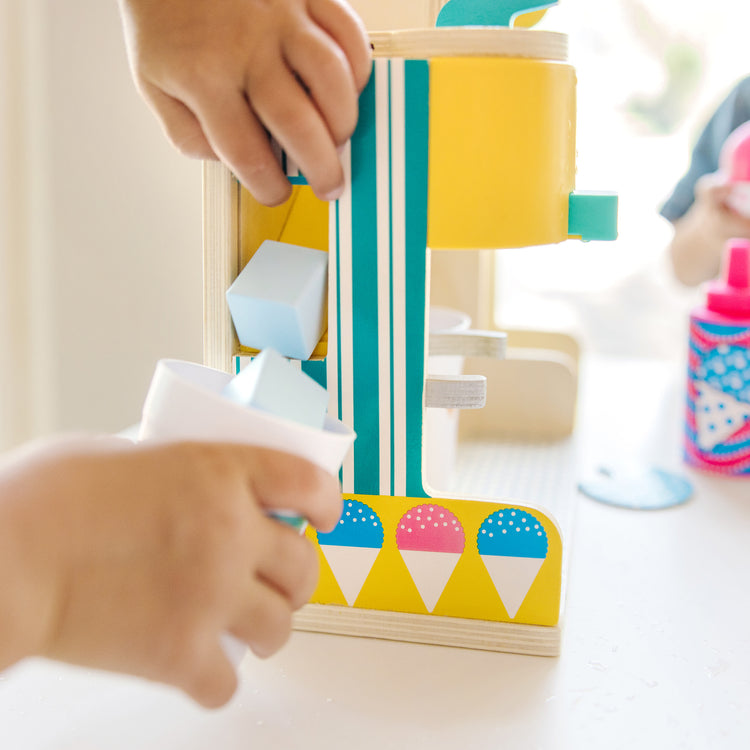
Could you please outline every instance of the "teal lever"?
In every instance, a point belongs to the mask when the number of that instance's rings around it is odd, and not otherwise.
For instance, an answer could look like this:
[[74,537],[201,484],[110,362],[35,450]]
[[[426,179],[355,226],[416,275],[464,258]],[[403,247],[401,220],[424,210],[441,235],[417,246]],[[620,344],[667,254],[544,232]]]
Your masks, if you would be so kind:
[[451,0],[441,9],[436,22],[436,27],[477,26],[499,26],[510,27],[516,16],[551,7],[556,4],[557,0]]
[[568,237],[580,237],[583,241],[598,240],[616,240],[617,234],[618,196],[614,193],[573,191],[569,197]]

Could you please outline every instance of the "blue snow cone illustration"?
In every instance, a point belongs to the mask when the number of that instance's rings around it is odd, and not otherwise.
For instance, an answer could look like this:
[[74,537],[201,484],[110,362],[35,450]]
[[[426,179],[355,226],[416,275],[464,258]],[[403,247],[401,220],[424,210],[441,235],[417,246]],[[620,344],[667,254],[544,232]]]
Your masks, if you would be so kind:
[[366,504],[356,500],[345,500],[342,515],[334,530],[327,533],[317,532],[317,539],[324,556],[348,605],[353,606],[366,580],[383,545],[384,535],[382,523],[376,512]]
[[345,500],[342,514],[334,530],[327,533],[317,532],[317,538],[320,545],[328,545],[356,547],[382,548],[384,536],[383,527],[379,517],[374,510],[364,503],[354,500]]
[[531,513],[515,508],[510,508],[497,511],[486,518],[481,525],[477,537],[477,544],[480,555],[491,555],[511,557],[546,558],[548,546],[547,536],[544,527]]
[[531,588],[546,558],[548,550],[548,538],[542,522],[526,510],[515,508],[504,508],[491,514],[482,522],[477,535],[477,549],[510,619],[514,619]]

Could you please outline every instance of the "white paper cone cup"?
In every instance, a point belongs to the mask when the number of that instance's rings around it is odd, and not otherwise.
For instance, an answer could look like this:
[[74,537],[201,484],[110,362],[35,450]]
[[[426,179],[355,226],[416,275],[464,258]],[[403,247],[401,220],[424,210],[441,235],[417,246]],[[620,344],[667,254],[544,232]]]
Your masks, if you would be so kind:
[[233,376],[222,371],[186,361],[164,359],[158,362],[144,405],[138,440],[160,442],[186,440],[241,443],[279,450],[307,459],[332,474],[337,474],[355,438],[355,432],[339,421],[327,416],[323,431],[234,403],[220,393]]
[[223,632],[220,637],[220,645],[230,663],[237,670],[249,651],[248,647],[245,643],[228,632]]

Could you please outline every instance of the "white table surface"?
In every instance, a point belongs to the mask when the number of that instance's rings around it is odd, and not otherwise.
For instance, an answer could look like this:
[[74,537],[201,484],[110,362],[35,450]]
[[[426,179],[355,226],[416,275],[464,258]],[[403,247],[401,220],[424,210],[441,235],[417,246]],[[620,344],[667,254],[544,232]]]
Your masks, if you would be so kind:
[[202,710],[173,690],[131,679],[33,660],[0,674],[0,747],[4,750],[182,750],[266,748],[553,748],[559,750],[590,748],[746,748],[750,742],[750,555],[750,480],[711,478],[688,472],[680,465],[682,367],[613,360],[590,369],[582,384],[582,406],[579,430],[583,468],[624,458],[653,463],[688,475],[695,482],[695,495],[688,504],[663,511],[630,511],[579,499],[560,658],[530,657],[295,632],[286,648],[265,663],[248,657],[241,667],[241,687],[231,704],[216,712]]

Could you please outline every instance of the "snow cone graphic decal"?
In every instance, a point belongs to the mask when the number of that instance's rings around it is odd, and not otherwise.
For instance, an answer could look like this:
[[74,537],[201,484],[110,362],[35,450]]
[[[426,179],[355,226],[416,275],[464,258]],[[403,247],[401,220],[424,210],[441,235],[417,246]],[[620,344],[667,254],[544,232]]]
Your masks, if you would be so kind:
[[345,500],[342,515],[335,529],[329,533],[317,532],[317,540],[324,555],[349,606],[353,606],[382,547],[384,535],[381,520],[373,509],[364,503],[354,500]]
[[538,573],[547,555],[548,545],[547,535],[542,524],[531,514],[518,508],[507,508],[495,512],[486,518],[481,525],[477,537],[477,548],[482,560],[511,619],[515,617]]
[[696,359],[693,399],[695,440],[699,449],[706,452],[716,450],[718,459],[729,454],[739,459],[750,450],[750,350],[741,347],[722,344],[708,351],[700,360]]
[[426,503],[412,508],[403,515],[398,524],[396,536],[397,546],[424,603],[429,612],[433,611],[465,547],[465,535],[461,524],[455,514],[442,506]]
[[729,241],[725,250],[723,278],[708,284],[706,305],[693,310],[690,317],[685,453],[686,461],[693,466],[713,472],[738,475],[750,475],[750,242],[734,239]]

